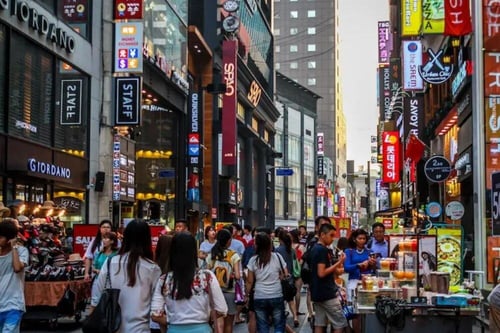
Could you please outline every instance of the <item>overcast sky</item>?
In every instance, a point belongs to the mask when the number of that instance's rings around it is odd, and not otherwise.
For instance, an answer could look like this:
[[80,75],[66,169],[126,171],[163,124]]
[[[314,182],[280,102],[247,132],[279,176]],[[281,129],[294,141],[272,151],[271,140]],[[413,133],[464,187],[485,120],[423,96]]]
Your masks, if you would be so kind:
[[347,129],[347,160],[355,160],[355,168],[366,163],[370,158],[370,135],[376,135],[376,128],[378,120],[377,95],[377,74],[378,59],[377,26],[378,21],[388,20],[389,12],[389,0],[338,0],[340,8],[340,52],[341,82],[343,93],[343,108],[346,119]]

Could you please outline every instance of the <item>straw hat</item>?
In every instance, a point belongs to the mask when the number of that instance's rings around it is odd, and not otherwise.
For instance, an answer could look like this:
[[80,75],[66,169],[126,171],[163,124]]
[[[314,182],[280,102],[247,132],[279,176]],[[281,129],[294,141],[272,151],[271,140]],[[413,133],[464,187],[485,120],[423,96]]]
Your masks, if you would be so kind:
[[9,208],[4,206],[3,202],[0,202],[0,217],[8,216],[10,214],[10,210]]
[[83,261],[83,259],[79,253],[74,253],[70,254],[68,258],[68,262],[78,262]]
[[57,208],[57,207],[53,201],[44,201],[43,205],[40,208],[40,210],[46,210],[53,209]]

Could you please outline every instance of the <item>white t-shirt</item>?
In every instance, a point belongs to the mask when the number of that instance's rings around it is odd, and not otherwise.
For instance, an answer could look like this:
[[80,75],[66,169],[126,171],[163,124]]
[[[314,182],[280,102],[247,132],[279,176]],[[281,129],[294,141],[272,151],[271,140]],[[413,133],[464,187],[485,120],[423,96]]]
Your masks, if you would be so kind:
[[282,297],[283,295],[280,282],[280,274],[281,268],[279,260],[281,260],[284,269],[286,267],[286,263],[279,253],[275,253],[273,252],[269,263],[261,268],[257,262],[257,254],[251,257],[247,266],[248,270],[254,272],[255,284],[255,288],[254,299],[268,299]]
[[0,312],[4,312],[14,310],[26,311],[25,307],[24,290],[24,285],[25,271],[23,270],[17,273],[14,272],[13,263],[12,252],[17,251],[21,262],[26,266],[29,260],[29,255],[28,250],[24,247],[20,246],[16,249],[12,249],[12,251],[0,257]]
[[211,243],[207,240],[204,240],[200,245],[200,246],[199,250],[204,252],[208,254],[209,252],[210,254],[211,250],[215,244],[215,242]]

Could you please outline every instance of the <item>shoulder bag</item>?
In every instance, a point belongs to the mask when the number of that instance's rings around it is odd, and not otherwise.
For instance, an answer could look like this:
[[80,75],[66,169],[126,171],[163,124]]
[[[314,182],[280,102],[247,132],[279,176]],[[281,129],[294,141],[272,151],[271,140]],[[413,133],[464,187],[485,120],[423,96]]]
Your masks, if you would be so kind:
[[107,263],[107,273],[106,277],[105,288],[102,292],[99,302],[92,313],[85,319],[82,325],[82,329],[83,333],[115,333],[120,329],[121,323],[121,308],[118,301],[120,293],[120,289],[113,289],[111,284],[110,275],[110,264],[111,258],[108,258]]
[[284,300],[288,302],[292,300],[295,296],[297,292],[297,288],[295,286],[294,280],[293,276],[289,275],[285,275],[285,272],[279,255],[276,254],[277,257],[280,264],[281,270],[281,284],[283,295]]

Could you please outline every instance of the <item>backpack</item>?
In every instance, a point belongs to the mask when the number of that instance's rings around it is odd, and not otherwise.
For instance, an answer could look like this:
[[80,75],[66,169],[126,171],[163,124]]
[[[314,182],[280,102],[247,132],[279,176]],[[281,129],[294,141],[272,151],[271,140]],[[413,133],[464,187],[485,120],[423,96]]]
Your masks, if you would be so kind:
[[233,269],[231,262],[231,257],[237,252],[230,250],[226,250],[226,255],[224,260],[220,260],[216,259],[213,264],[212,271],[215,275],[217,279],[222,290],[227,290],[232,289],[233,285],[234,278]]
[[309,256],[310,252],[314,245],[318,242],[318,238],[314,236],[308,243],[305,251],[302,255],[302,262],[300,275],[302,279],[304,284],[310,284],[312,271],[310,265],[310,260]]

